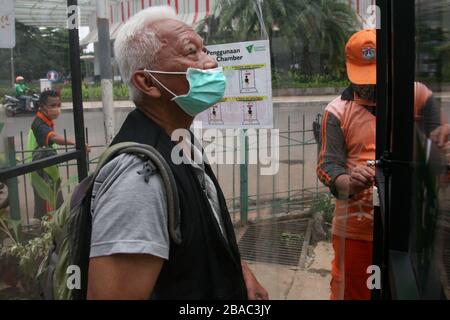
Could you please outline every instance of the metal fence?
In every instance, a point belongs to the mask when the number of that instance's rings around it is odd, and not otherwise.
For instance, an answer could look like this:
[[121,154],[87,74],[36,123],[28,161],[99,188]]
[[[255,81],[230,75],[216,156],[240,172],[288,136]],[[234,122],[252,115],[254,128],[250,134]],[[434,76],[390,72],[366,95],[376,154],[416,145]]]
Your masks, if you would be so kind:
[[[308,210],[314,200],[322,193],[327,191],[318,180],[315,173],[318,151],[318,147],[312,127],[307,129],[305,114],[291,114],[286,117],[283,127],[279,132],[279,170],[275,175],[267,176],[261,176],[261,163],[253,164],[213,164],[212,168],[224,192],[228,207],[234,222],[241,222],[254,221],[280,215],[304,212]],[[21,217],[23,224],[27,225],[32,223],[34,203],[32,188],[29,177],[25,176],[17,177],[17,190],[10,190],[10,200],[19,202],[17,212],[12,212],[12,216]],[[13,165],[27,162],[31,156],[31,150],[26,149],[26,135],[22,131],[18,137],[8,137],[8,145],[9,159],[15,159]],[[76,163],[70,162],[59,165],[64,197],[68,195],[77,182]],[[101,153],[105,149],[105,145],[93,145],[91,149],[88,168],[92,171]],[[255,130],[257,144],[245,144],[245,153],[256,150],[259,155],[259,130]],[[243,151],[235,147],[230,149],[223,146],[222,152],[232,152],[234,156]],[[67,146],[59,149],[59,152],[68,152],[71,148]],[[86,139],[89,144],[89,132],[86,128]],[[222,130],[223,138],[227,138],[226,131]],[[249,134],[247,139],[255,141]],[[204,148],[209,142],[204,141]],[[63,136],[67,136],[66,129]]]

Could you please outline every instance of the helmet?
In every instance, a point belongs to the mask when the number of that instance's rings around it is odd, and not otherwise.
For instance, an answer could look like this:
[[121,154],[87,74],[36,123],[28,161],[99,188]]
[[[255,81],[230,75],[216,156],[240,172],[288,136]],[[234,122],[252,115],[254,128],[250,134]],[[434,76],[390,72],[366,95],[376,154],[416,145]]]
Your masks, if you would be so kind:
[[25,80],[23,79],[25,78],[21,76],[17,76],[16,78],[16,82],[21,81]]

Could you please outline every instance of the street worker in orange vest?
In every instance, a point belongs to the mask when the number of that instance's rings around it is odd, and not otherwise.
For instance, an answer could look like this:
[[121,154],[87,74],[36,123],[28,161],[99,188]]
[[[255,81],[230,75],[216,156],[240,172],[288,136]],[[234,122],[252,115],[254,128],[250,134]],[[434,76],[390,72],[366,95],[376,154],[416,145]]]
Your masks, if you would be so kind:
[[[368,274],[367,269],[372,263],[373,219],[373,188],[375,180],[375,170],[367,165],[368,160],[375,160],[376,138],[376,30],[370,29],[357,32],[349,40],[346,46],[346,58],[347,74],[351,84],[343,93],[326,107],[321,126],[321,147],[318,161],[317,172],[319,178],[337,199],[332,228],[332,242],[335,255],[332,264],[331,299],[366,300],[371,299],[371,292],[367,285]],[[443,149],[448,138],[449,128],[440,109],[433,101],[432,92],[422,83],[415,83],[415,120],[418,128],[428,137]]]

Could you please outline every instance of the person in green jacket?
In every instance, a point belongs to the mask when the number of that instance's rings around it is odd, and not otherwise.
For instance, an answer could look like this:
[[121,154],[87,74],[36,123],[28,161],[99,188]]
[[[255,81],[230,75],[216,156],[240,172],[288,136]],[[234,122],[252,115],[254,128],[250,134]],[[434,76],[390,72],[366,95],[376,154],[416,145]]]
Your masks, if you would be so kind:
[[24,83],[24,77],[20,76],[17,76],[16,79],[15,90],[16,98],[20,100],[21,104],[22,107],[28,109],[28,110],[32,107],[30,106],[32,97],[28,95],[27,94],[30,90],[28,86]]

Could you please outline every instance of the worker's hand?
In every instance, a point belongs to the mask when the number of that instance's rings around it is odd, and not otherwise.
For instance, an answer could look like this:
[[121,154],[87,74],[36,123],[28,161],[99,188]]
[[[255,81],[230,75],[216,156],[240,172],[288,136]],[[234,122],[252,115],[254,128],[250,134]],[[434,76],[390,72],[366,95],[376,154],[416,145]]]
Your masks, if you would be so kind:
[[440,126],[430,133],[430,138],[441,150],[445,148],[448,138],[450,134],[450,126],[449,124],[445,124]]
[[248,265],[245,261],[241,263],[245,283],[247,290],[247,296],[249,300],[268,300],[269,298],[268,292],[264,289],[253,274]]
[[375,172],[374,168],[363,165],[356,167],[352,169],[349,182],[350,184],[350,194],[356,194],[361,192],[373,186],[375,181]]
[[450,164],[450,141],[446,143],[443,149],[443,150],[445,154],[445,158],[447,163]]
[[86,146],[86,153],[90,153],[91,149],[91,148],[88,144],[84,145]]

